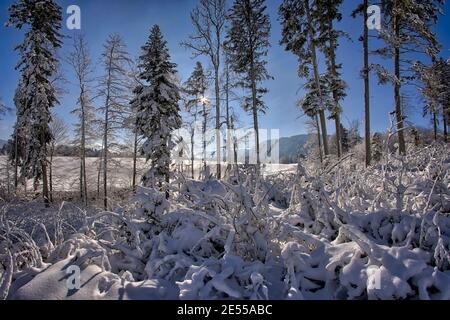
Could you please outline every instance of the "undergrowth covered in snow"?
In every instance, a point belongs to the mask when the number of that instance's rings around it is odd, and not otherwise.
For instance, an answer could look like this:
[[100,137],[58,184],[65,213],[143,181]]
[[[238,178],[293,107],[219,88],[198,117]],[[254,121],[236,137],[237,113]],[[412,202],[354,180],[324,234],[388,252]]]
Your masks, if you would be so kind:
[[[54,208],[47,208],[39,204],[4,203],[0,215],[0,298],[21,299],[332,299],[450,299],[450,148],[443,144],[412,150],[406,158],[389,154],[378,164],[366,169],[355,157],[348,156],[339,161],[331,158],[322,166],[308,160],[299,165],[295,173],[284,172],[263,177],[250,167],[235,168],[226,180],[193,181],[175,173],[171,185],[171,199],[166,201],[165,195],[153,189],[140,188],[128,204],[111,212],[82,210],[66,203]],[[81,269],[81,289],[73,290],[66,288],[67,267],[77,264]]]

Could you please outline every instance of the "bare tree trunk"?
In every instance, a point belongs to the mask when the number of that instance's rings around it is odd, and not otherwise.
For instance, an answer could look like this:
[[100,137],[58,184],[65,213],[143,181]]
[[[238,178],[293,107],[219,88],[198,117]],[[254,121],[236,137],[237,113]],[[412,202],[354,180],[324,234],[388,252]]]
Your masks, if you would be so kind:
[[366,167],[370,166],[372,156],[371,151],[371,135],[370,112],[370,87],[369,80],[370,82],[369,65],[369,33],[367,23],[368,19],[368,15],[367,11],[368,7],[368,0],[364,0],[364,5],[363,9],[364,15],[364,19],[363,23],[364,27],[363,43],[364,57],[364,69],[363,73],[364,79],[364,91],[365,113],[365,155]]
[[216,168],[216,173],[217,179],[221,180],[221,152],[220,129],[220,97],[219,74],[219,65],[218,62],[215,68],[215,85],[216,107],[216,160],[217,161]]
[[[406,147],[404,135],[404,121],[402,109],[401,104],[401,90],[400,59],[400,50],[399,45],[396,45],[394,51],[394,56],[395,74],[396,80],[394,86],[395,109],[397,125],[398,136],[399,142],[399,152],[402,156],[406,154]],[[400,23],[398,15],[394,15],[393,20],[394,32],[397,40],[400,36]],[[397,6],[397,2],[395,2],[395,7]]]
[[86,126],[84,94],[84,89],[82,84],[82,88],[80,98],[81,109],[82,117],[81,129],[82,133],[81,142],[81,170],[80,174],[81,178],[81,183],[80,187],[81,193],[81,199],[86,207],[88,203],[87,194],[88,193],[87,188],[86,164]]
[[321,132],[319,122],[319,121],[317,113],[315,117],[316,123],[317,132],[318,144],[318,149],[321,163],[323,163],[322,147],[321,138]]
[[253,122],[255,133],[255,138],[257,162],[257,167],[259,173],[260,161],[259,136],[259,131],[258,116],[257,111],[258,113],[257,98],[257,92],[255,75],[253,54],[252,53],[251,62],[251,74],[252,96],[252,106]]
[[19,160],[18,153],[18,129],[16,129],[14,146],[15,150],[15,152],[14,159],[15,157],[14,164],[14,185],[15,191],[17,194],[18,182],[18,158]]
[[444,142],[448,143],[448,135],[447,120],[448,122],[445,110],[444,111],[442,117],[443,115],[443,120],[444,136]]
[[49,171],[49,198],[50,202],[53,202],[53,169],[52,171],[53,165],[53,161],[54,149],[54,145],[53,147],[52,145],[50,154]]
[[203,163],[203,169],[205,173],[206,171],[206,166],[207,168],[206,159],[206,135],[207,117],[206,108],[206,104],[204,101],[203,106],[203,117],[202,136],[203,142],[202,140],[203,146],[202,144]]
[[[338,91],[335,88],[332,93],[335,106],[335,115],[334,115],[336,135],[336,141],[337,153],[339,159],[342,155],[342,148],[341,125]],[[330,52],[330,61],[331,71],[334,77],[337,78],[336,62],[336,58],[335,47],[336,47],[333,35],[333,22],[331,19],[329,22]]]
[[[47,171],[47,159],[45,158],[41,160],[42,176],[42,195],[45,203],[48,205],[50,200],[49,195],[49,191]],[[41,127],[40,138],[40,142],[44,149],[44,154],[47,154],[46,149],[46,142],[43,129]]]
[[107,177],[108,153],[108,147],[107,149],[108,141],[108,111],[106,111],[105,124],[104,146],[103,151],[103,192],[104,190],[103,200],[104,210],[108,210],[108,202]]
[[110,98],[111,80],[112,62],[113,58],[112,58],[114,47],[113,45],[111,48],[109,60],[108,71],[106,100],[105,101],[104,137],[103,148],[103,182],[104,196],[103,200],[104,210],[108,210],[108,188],[107,190],[108,185],[107,181],[108,175],[107,176],[108,164],[108,145],[109,123],[109,108]]
[[[314,78],[319,97],[322,99],[323,97],[321,88],[320,83],[320,77],[319,73],[316,53],[316,49],[314,41],[313,28],[311,24],[311,18],[309,8],[309,1],[305,1],[305,6],[307,18],[309,24],[308,31],[310,46],[310,51],[312,59],[314,74]],[[319,111],[320,122],[322,134],[323,143],[323,147],[325,156],[329,155],[328,141],[328,137],[326,125],[326,121],[323,103],[322,102],[322,107]]]
[[80,155],[80,162],[79,179],[79,185],[80,199],[83,203],[84,200],[83,199],[83,167],[82,158]]
[[433,112],[433,124],[434,136],[434,140],[437,141],[438,139],[438,121],[436,112]]
[[136,185],[137,167],[137,160],[138,138],[138,134],[136,129],[135,127],[134,142],[133,161],[133,170],[132,185],[134,192],[136,189]]
[[230,85],[229,72],[229,68],[228,63],[226,64],[225,77],[226,77],[225,82],[225,93],[226,113],[227,135],[226,141],[227,163],[228,161],[227,167],[227,171],[230,172],[232,168],[232,164],[230,163],[233,151],[232,148],[233,141],[231,136],[232,128],[230,116],[229,95]]

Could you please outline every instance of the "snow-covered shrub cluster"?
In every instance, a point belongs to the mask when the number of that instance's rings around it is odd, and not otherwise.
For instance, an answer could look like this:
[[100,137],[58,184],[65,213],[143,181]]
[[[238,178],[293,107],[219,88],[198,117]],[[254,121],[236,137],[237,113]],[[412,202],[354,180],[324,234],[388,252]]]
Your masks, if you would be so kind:
[[[450,151],[447,146],[435,145],[414,150],[407,157],[387,156],[378,164],[366,169],[358,160],[348,157],[340,161],[329,159],[324,167],[311,162],[301,163],[295,172],[260,176],[251,168],[236,168],[226,180],[191,181],[179,173],[171,183],[171,198],[167,201],[164,193],[141,187],[128,205],[111,212],[83,213],[71,218],[61,216],[45,221],[36,213],[27,218],[11,220],[8,207],[4,205],[0,223],[0,293],[11,298],[47,297],[51,298],[226,299],[450,299]],[[81,281],[95,276],[96,280],[74,293],[67,289],[65,269],[72,264],[81,266]],[[57,288],[49,291],[46,282]]]

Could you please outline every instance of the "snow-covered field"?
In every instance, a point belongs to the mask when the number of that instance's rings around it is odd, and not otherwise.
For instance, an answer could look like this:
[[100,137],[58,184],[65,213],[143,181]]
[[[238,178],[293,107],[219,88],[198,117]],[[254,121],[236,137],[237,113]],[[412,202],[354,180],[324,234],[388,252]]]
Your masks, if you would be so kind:
[[173,181],[170,201],[157,190],[140,188],[126,206],[107,212],[86,208],[78,208],[68,202],[46,208],[41,202],[25,203],[19,201],[3,204],[0,213],[0,298],[19,299],[446,299],[450,299],[450,150],[448,146],[438,145],[411,151],[408,157],[386,156],[379,165],[365,169],[357,159],[349,158],[341,162],[331,158],[322,168],[313,160],[304,162],[293,171],[288,167],[261,177],[247,168],[221,181],[211,179],[204,181],[191,180],[178,173]]
[[[79,176],[80,166],[79,159],[74,157],[55,157],[53,160],[53,190],[58,192],[79,191]],[[132,187],[133,158],[111,158],[108,163],[108,185],[113,188],[122,189]],[[97,190],[98,178],[98,173],[101,162],[100,158],[86,158],[87,180],[89,190]],[[267,175],[282,172],[295,171],[296,166],[291,164],[268,164],[263,167],[263,174]],[[137,158],[137,179],[139,179],[146,170],[148,170],[149,165],[144,158]],[[2,179],[6,178],[5,170],[7,157],[0,155],[0,168],[3,168]],[[195,176],[199,176],[199,171],[202,166],[202,161],[194,161],[194,169]],[[184,161],[184,169],[187,175],[190,175],[189,161]],[[207,162],[210,168],[210,173],[215,174],[215,162]],[[223,168],[226,168],[226,163],[222,163]],[[11,170],[10,180],[13,174]],[[181,165],[174,165],[178,167]]]

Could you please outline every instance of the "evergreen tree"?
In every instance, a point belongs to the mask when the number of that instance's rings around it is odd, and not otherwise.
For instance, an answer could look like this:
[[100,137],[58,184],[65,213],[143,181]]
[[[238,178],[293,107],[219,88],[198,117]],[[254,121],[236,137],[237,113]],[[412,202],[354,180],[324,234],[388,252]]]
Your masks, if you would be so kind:
[[18,131],[28,131],[27,135],[21,135],[20,139],[26,139],[24,157],[22,165],[26,168],[25,173],[28,178],[34,178],[36,187],[38,181],[42,178],[42,194],[45,201],[49,202],[49,195],[47,165],[48,146],[52,139],[49,124],[51,120],[51,110],[57,103],[56,91],[51,79],[57,72],[57,65],[56,50],[61,47],[61,36],[60,32],[62,15],[61,9],[53,0],[20,0],[9,8],[9,18],[7,25],[19,29],[28,26],[24,42],[16,48],[20,53],[20,60],[16,68],[22,72],[18,90],[22,91],[15,106],[19,105],[18,116],[14,135],[19,139]]
[[319,30],[321,13],[320,13],[319,0],[284,0],[279,9],[279,13],[282,26],[282,37],[281,44],[285,46],[286,51],[290,51],[298,57],[299,65],[298,73],[300,77],[304,78],[308,81],[312,79],[314,86],[310,93],[317,96],[317,109],[316,113],[319,115],[323,146],[325,155],[329,155],[328,140],[325,112],[326,106],[325,102],[326,98],[322,88],[317,57],[317,45],[320,44]]
[[347,153],[350,149],[351,145],[349,137],[349,132],[341,123],[340,125],[341,128],[340,128],[342,143],[342,151],[343,153]]
[[139,95],[140,102],[137,113],[137,127],[138,133],[146,139],[142,147],[142,154],[146,156],[147,160],[151,160],[151,169],[142,177],[144,186],[157,186],[165,191],[168,198],[168,185],[170,177],[171,151],[173,144],[171,137],[172,131],[181,128],[181,120],[179,104],[180,96],[179,88],[175,77],[176,71],[176,65],[170,61],[170,57],[166,43],[158,25],[155,25],[152,29],[148,41],[142,48],[143,53],[140,57],[140,67],[142,70],[139,77],[145,84]]
[[437,54],[439,50],[438,42],[435,35],[432,30],[433,25],[437,22],[438,14],[442,11],[441,6],[444,0],[431,0],[427,1],[417,0],[382,0],[384,15],[385,26],[380,30],[380,36],[385,42],[387,46],[375,52],[385,57],[390,57],[393,59],[394,71],[390,73],[380,65],[375,65],[381,83],[388,82],[392,82],[394,89],[395,111],[399,144],[399,151],[403,156],[406,152],[406,148],[404,134],[404,126],[405,116],[402,110],[401,93],[401,89],[403,85],[414,79],[414,62],[408,55],[408,53],[422,53],[432,57]]
[[336,53],[339,46],[339,38],[345,35],[342,31],[336,30],[334,26],[335,21],[340,22],[342,18],[339,8],[342,4],[342,0],[318,0],[318,9],[315,13],[320,15],[317,18],[320,23],[319,27],[320,33],[319,37],[320,37],[319,45],[325,56],[327,65],[327,79],[330,91],[332,95],[332,103],[329,109],[331,119],[334,119],[336,132],[336,144],[338,157],[341,158],[341,134],[340,130],[341,126],[341,117],[342,109],[339,102],[346,96],[345,90],[347,86],[341,75],[340,70],[342,68],[342,64],[337,63],[336,57]]
[[444,66],[447,64],[442,60],[435,60],[430,66],[426,66],[419,62],[415,66],[419,78],[422,84],[419,90],[421,93],[425,102],[423,113],[424,116],[430,115],[432,119],[434,136],[434,140],[436,141],[438,137],[438,125],[439,117],[444,111],[444,98],[447,89],[443,80]]
[[371,145],[372,155],[372,159],[377,162],[378,162],[381,160],[383,153],[383,137],[381,133],[375,133],[372,138],[371,140],[372,146]]
[[268,55],[270,29],[271,27],[264,0],[235,0],[234,4],[230,11],[228,18],[230,22],[230,26],[227,31],[227,39],[225,45],[227,49],[227,53],[230,66],[235,73],[241,76],[238,85],[250,92],[250,96],[245,97],[243,104],[244,110],[251,113],[253,117],[253,124],[255,132],[255,140],[257,164],[260,165],[258,112],[264,112],[266,107],[262,98],[265,93],[267,93],[267,89],[260,86],[260,83],[271,78],[266,69],[267,62],[264,58]]
[[372,158],[371,143],[371,129],[370,106],[370,76],[369,53],[369,29],[367,23],[369,16],[368,14],[369,2],[368,0],[362,0],[362,2],[351,15],[355,17],[359,14],[362,16],[363,34],[360,38],[363,44],[363,55],[364,65],[362,71],[362,76],[364,80],[364,103],[365,125],[365,158],[366,166],[370,166]]

